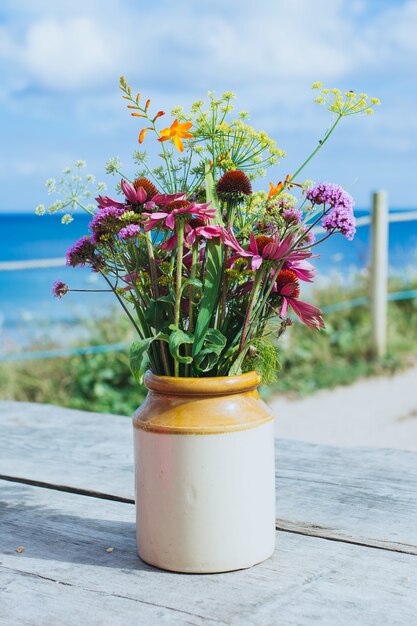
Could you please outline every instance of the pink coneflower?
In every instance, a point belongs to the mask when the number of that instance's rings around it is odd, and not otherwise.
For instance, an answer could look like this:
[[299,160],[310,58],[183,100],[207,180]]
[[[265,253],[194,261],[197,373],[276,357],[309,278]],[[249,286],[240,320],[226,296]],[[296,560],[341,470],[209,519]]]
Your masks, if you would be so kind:
[[95,198],[99,209],[105,209],[103,208],[113,207],[121,209],[124,209],[126,206],[126,204],[122,202],[117,201],[113,199],[108,196],[104,196],[100,195],[96,198]]
[[237,252],[237,257],[247,257],[251,258],[251,268],[256,271],[261,266],[264,261],[295,260],[301,260],[311,256],[310,252],[291,250],[293,244],[294,236],[291,232],[282,241],[276,234],[270,237],[262,235],[257,237],[251,232],[249,245],[246,250],[240,245],[232,231],[228,231],[223,229],[223,242]]
[[147,199],[147,193],[143,186],[139,186],[136,188],[132,185],[126,181],[122,179],[121,182],[121,187],[122,191],[126,198],[129,204],[134,205],[143,205]]
[[298,279],[307,282],[313,282],[314,278],[316,274],[316,270],[312,264],[305,260],[290,260],[283,265],[283,269],[292,270],[296,275]]
[[133,283],[135,283],[138,278],[138,276],[136,272],[132,272],[129,274],[127,274],[122,277],[127,286],[122,289],[126,292],[131,290],[134,288]]
[[205,203],[201,204],[193,203],[183,200],[177,199],[167,204],[164,211],[149,213],[144,213],[143,216],[150,219],[145,223],[144,230],[147,232],[156,226],[163,227],[163,226],[172,230],[175,228],[175,218],[178,216],[182,216],[190,220],[193,216],[202,218],[203,219],[211,219],[215,217],[216,213],[216,208],[208,208],[210,203]]
[[282,302],[280,316],[284,318],[287,314],[289,306],[294,311],[301,321],[303,323],[313,329],[319,330],[325,326],[320,309],[306,302],[299,300],[300,289],[296,273],[288,269],[284,269],[279,272],[274,286],[273,291],[282,297]]
[[[218,238],[222,237],[222,229],[220,226],[210,225],[204,220],[201,218],[192,218],[190,221],[185,223],[184,230],[184,242],[186,246],[190,248],[198,238],[211,239],[218,237]],[[178,238],[176,233],[175,233],[167,239],[160,247],[162,249],[169,250],[173,250],[177,244]]]
[[121,183],[121,189],[125,197],[125,202],[119,202],[107,196],[98,196],[96,200],[100,209],[103,209],[108,207],[123,208],[127,210],[131,207],[143,206],[150,211],[158,206],[162,206],[174,200],[185,198],[184,193],[166,194],[160,194],[152,182],[145,178],[140,178],[135,180],[132,185],[122,178]]
[[159,194],[159,192],[155,185],[147,178],[141,177],[134,180],[132,184],[136,190],[141,187],[145,190],[146,194],[146,200],[151,200],[155,196]]

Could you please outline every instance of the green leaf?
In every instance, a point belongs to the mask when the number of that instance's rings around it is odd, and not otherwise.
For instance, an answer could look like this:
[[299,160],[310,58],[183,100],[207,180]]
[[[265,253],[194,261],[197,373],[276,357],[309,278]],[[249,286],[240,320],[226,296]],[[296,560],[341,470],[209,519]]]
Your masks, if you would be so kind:
[[240,375],[242,372],[242,365],[244,360],[246,356],[247,351],[249,347],[249,343],[239,354],[235,361],[233,363],[228,373],[228,375],[232,376],[233,375]]
[[144,313],[144,318],[147,324],[157,330],[160,330],[173,322],[174,314],[174,298],[172,294],[167,296],[162,296],[157,299],[151,299]]
[[167,334],[160,332],[156,336],[147,338],[133,342],[130,348],[129,356],[130,362],[130,368],[135,379],[140,384],[142,384],[144,374],[148,368],[150,363],[149,356],[149,350],[153,341],[164,341],[169,342],[169,337]]
[[[194,333],[195,337],[193,348],[193,356],[197,355],[203,347],[207,331],[209,327],[215,307],[218,301],[222,276],[223,244],[215,239],[207,241],[206,271],[199,313],[197,319]],[[207,201],[211,201],[213,206],[217,208],[217,214],[216,223],[222,224],[222,220],[217,196],[215,191],[213,177],[209,166],[206,165],[206,195]]]
[[226,344],[227,339],[221,332],[213,328],[209,328],[206,334],[203,347],[200,351],[194,358],[194,367],[199,372],[206,372],[211,370],[217,363],[221,353]]
[[130,368],[135,379],[140,385],[142,382],[144,373],[145,373],[149,365],[148,351],[152,342],[156,338],[150,337],[132,343],[129,354],[130,360]]
[[202,282],[200,280],[193,278],[195,279],[188,279],[185,281],[184,282],[181,287],[181,294],[187,286],[192,286],[201,290],[203,286]]
[[169,349],[172,356],[177,362],[186,364],[190,364],[193,360],[192,356],[182,356],[179,351],[181,346],[187,344],[193,344],[194,338],[192,334],[183,331],[177,328],[173,325],[169,326],[173,331],[169,337]]

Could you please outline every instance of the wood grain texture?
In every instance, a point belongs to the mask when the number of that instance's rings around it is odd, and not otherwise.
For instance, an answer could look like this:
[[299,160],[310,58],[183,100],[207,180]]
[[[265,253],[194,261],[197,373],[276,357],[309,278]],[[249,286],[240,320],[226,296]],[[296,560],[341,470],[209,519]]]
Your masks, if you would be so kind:
[[[277,531],[277,546],[274,556],[263,564],[247,570],[217,575],[180,575],[157,570],[141,562],[135,552],[134,505],[91,498],[8,482],[0,482],[0,623],[9,626],[38,626],[57,624],[64,626],[114,624],[196,624],[219,624],[265,626],[305,626],[319,623],[323,626],[402,626],[414,623],[417,610],[417,559],[412,556]],[[19,555],[15,550],[20,544],[26,549]],[[114,552],[105,552],[111,546]]]
[[[277,440],[276,445],[277,475],[277,527],[288,531],[417,554],[417,453],[386,449],[340,448],[310,444],[289,440]],[[76,490],[133,500],[133,462],[132,429],[130,418],[77,411],[46,405],[6,402],[0,402],[0,475],[64,486]]]

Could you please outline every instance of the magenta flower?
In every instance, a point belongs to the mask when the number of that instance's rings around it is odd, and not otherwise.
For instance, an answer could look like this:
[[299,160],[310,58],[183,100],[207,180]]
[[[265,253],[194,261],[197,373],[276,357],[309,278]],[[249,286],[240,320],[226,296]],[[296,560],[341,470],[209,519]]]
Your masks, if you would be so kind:
[[182,192],[171,194],[158,194],[154,195],[151,199],[144,204],[144,207],[148,210],[153,210],[157,207],[163,207],[172,202],[186,199],[186,195]]
[[[144,186],[140,185],[137,188],[122,178],[120,185],[126,200],[125,202],[119,202],[107,196],[98,196],[96,200],[100,209],[109,207],[124,208],[131,206],[143,205],[148,210],[153,210],[158,206],[164,206],[173,201],[186,198],[183,192],[171,194],[165,194],[155,193],[150,199],[148,193]],[[148,188],[153,186],[148,180]],[[148,191],[152,195],[152,188]],[[155,187],[153,191],[157,191]]]
[[127,274],[122,277],[127,286],[122,289],[126,292],[127,292],[133,289],[133,284],[138,278],[138,276],[136,272],[132,272],[129,274]]
[[99,209],[102,209],[110,207],[119,208],[123,208],[126,206],[125,203],[119,202],[107,196],[102,196],[100,195],[96,198],[95,198],[98,205]]
[[123,208],[127,205],[135,205],[142,204],[146,201],[147,195],[145,189],[141,186],[136,190],[134,186],[123,179],[121,181],[121,189],[126,199],[126,202],[119,202],[107,196],[98,196],[96,199],[99,208],[115,207],[116,208]]
[[237,252],[237,256],[231,258],[232,262],[235,258],[243,257],[247,257],[251,258],[251,268],[256,271],[261,266],[264,261],[302,260],[311,256],[310,252],[291,250],[295,236],[291,232],[281,241],[277,235],[270,237],[262,235],[256,237],[251,232],[249,246],[245,250],[238,242],[233,232],[223,229],[223,242]]
[[120,239],[125,240],[130,238],[137,237],[140,233],[140,227],[136,224],[130,224],[119,231],[118,235]]
[[312,264],[305,260],[290,260],[283,264],[283,269],[287,269],[292,271],[296,274],[297,278],[306,282],[313,282],[314,278],[316,274],[316,270]]
[[219,226],[204,224],[197,226],[191,226],[190,224],[186,224],[186,231],[188,230],[185,236],[185,240],[187,245],[191,247],[198,237],[199,238],[212,239],[218,237],[219,239],[222,235],[222,228]]
[[296,273],[288,269],[283,269],[278,274],[275,284],[272,291],[276,293],[282,298],[280,316],[283,317],[287,316],[289,306],[304,324],[313,329],[319,330],[325,326],[320,309],[308,303],[298,299],[300,291]]
[[[187,247],[191,248],[197,238],[212,239],[216,237],[222,237],[223,232],[221,226],[212,226],[207,224],[206,221],[200,218],[192,218],[189,222],[185,223],[184,232],[184,242]],[[175,233],[167,239],[160,247],[161,249],[168,250],[173,250],[177,244],[178,238],[176,233]]]
[[177,199],[167,204],[165,211],[150,213],[143,213],[143,216],[150,219],[145,224],[144,229],[146,232],[152,229],[156,226],[162,227],[163,226],[172,230],[175,228],[175,217],[181,215],[188,218],[197,217],[204,219],[211,219],[215,217],[216,213],[216,208],[208,208],[210,203],[199,204]]
[[122,179],[121,182],[121,188],[129,204],[133,205],[142,204],[146,201],[147,197],[147,193],[143,187],[139,185],[138,189],[137,189],[126,181]]
[[53,283],[52,290],[54,296],[60,299],[69,291],[69,289],[68,285],[59,280],[58,280]]

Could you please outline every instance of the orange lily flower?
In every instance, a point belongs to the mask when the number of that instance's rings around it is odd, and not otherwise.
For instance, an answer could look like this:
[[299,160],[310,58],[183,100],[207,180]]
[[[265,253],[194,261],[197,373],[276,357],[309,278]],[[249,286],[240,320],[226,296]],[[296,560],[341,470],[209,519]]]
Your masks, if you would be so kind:
[[282,189],[284,185],[283,184],[281,180],[275,187],[272,182],[269,183],[270,187],[270,189],[267,198],[268,200],[274,196]]
[[275,187],[273,183],[269,183],[270,187],[269,193],[268,194],[267,199],[269,199],[279,193],[284,187],[284,186],[288,186],[288,189],[290,189],[294,186],[302,187],[302,185],[296,183],[292,183],[288,184],[292,177],[293,176],[289,173],[286,177],[284,182],[280,181],[279,181]]
[[187,131],[192,127],[192,122],[184,122],[180,123],[177,118],[173,123],[170,128],[166,128],[160,131],[160,136],[157,141],[164,142],[162,141],[172,140],[177,149],[181,152],[184,150],[184,146],[181,140],[183,138],[190,138],[194,136]]

